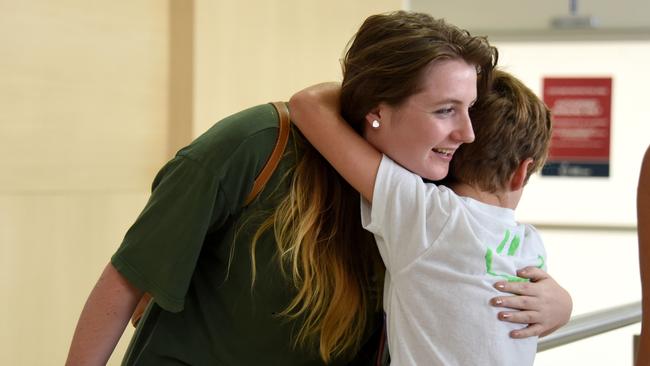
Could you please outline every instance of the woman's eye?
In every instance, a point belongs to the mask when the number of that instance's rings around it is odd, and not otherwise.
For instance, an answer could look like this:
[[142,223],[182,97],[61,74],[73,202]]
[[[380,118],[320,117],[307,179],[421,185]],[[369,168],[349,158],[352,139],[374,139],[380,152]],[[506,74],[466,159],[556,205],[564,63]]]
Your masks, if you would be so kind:
[[453,113],[454,109],[455,108],[443,108],[436,111],[435,112],[436,114],[441,115],[447,115]]

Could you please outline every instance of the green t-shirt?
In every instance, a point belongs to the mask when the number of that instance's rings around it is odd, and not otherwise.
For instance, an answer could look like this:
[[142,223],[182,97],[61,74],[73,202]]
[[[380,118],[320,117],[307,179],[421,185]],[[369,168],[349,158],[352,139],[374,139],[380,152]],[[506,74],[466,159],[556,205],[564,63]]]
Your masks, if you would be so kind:
[[[255,250],[257,271],[255,285],[251,288],[251,238],[259,224],[272,212],[289,187],[291,178],[283,178],[296,161],[296,146],[290,137],[284,156],[265,188],[254,202],[242,209],[243,203],[257,175],[267,161],[278,135],[278,115],[271,104],[251,108],[231,116],[216,124],[167,163],[155,177],[151,196],[143,211],[128,231],[121,246],[112,258],[113,266],[136,287],[152,294],[155,300],[141,320],[123,362],[128,365],[323,365],[315,346],[294,347],[293,340],[299,323],[278,315],[295,295],[295,291],[280,271],[275,240],[270,232],[266,232],[258,242]],[[339,358],[330,364],[371,364],[371,356],[358,356],[364,360],[348,361]],[[371,355],[376,341],[369,338],[365,352]],[[367,334],[371,334],[378,324],[371,320]]]

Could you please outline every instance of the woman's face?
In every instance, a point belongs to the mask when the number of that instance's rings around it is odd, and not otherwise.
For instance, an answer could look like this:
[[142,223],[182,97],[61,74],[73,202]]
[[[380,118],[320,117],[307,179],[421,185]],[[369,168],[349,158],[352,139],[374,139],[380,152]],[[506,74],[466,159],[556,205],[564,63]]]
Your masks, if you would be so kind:
[[[440,180],[447,175],[450,162],[456,149],[463,143],[470,143],[475,139],[468,111],[476,99],[477,74],[475,67],[460,59],[449,59],[431,62],[424,71],[421,90],[407,98],[400,106],[392,106],[382,103],[367,115],[364,133],[367,140],[379,150],[410,171],[430,180]],[[376,128],[369,127],[374,119],[380,120],[380,126]]]

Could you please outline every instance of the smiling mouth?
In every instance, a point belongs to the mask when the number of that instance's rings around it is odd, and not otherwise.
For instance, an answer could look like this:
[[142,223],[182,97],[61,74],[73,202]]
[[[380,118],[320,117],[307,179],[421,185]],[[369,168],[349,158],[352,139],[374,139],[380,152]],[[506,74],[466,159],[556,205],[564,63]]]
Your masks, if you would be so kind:
[[434,148],[433,148],[432,151],[434,151],[436,153],[443,155],[447,157],[451,157],[453,155],[454,151],[453,149]]

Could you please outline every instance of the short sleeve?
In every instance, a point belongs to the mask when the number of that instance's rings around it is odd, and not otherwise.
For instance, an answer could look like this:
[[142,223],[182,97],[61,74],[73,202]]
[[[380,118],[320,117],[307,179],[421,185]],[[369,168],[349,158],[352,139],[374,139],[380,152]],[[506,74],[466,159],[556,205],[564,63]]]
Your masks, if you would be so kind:
[[374,233],[380,253],[388,270],[394,274],[410,264],[422,254],[437,239],[449,216],[449,197],[448,190],[442,191],[434,184],[424,182],[421,177],[407,170],[394,162],[388,156],[383,156],[376,178],[372,205],[364,200],[362,204],[362,223],[365,229]]
[[183,149],[161,169],[154,180],[151,196],[143,210],[126,234],[120,247],[112,258],[112,265],[136,287],[151,294],[159,305],[166,310],[175,312],[183,309],[185,296],[193,276],[208,233],[217,231],[239,213],[256,177],[268,159],[278,135],[278,115],[270,104],[248,109],[226,118],[212,127]]
[[532,265],[536,266],[545,271],[548,271],[547,254],[541,236],[535,227],[529,224],[525,224],[525,229],[524,233],[525,237],[524,241],[528,252],[527,254],[529,257],[536,258],[532,263],[528,263],[525,265]]
[[[156,178],[150,198],[139,217],[127,232],[121,246],[111,260],[116,269],[131,281],[133,285],[150,293],[162,307],[170,311],[178,311],[182,310],[186,292],[208,228],[214,223],[225,218],[229,210],[227,202],[216,179],[210,175],[197,163],[185,157],[177,156],[163,167]],[[221,209],[214,209],[217,204],[225,206]]]

